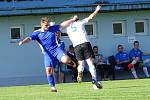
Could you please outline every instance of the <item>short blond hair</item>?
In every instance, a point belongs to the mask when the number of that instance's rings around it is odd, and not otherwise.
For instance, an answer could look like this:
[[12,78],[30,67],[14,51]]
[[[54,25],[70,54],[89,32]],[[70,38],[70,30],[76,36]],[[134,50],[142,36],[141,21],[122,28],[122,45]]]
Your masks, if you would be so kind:
[[42,17],[41,19],[41,23],[49,22],[48,23],[50,22],[48,18],[46,17]]

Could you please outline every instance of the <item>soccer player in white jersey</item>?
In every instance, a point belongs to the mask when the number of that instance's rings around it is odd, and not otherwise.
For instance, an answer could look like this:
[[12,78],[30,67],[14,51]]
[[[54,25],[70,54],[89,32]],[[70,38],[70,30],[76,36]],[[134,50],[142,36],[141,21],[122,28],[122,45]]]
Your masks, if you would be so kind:
[[71,60],[69,56],[67,56],[63,50],[58,46],[56,38],[56,33],[61,30],[60,29],[64,28],[70,24],[70,23],[75,21],[76,17],[75,15],[75,17],[69,20],[63,22],[59,25],[56,25],[50,26],[49,21],[50,20],[46,17],[42,18],[40,23],[41,25],[41,29],[36,30],[33,32],[27,37],[21,41],[20,40],[19,45],[21,45],[25,43],[27,43],[31,41],[35,40],[40,44],[44,57],[44,62],[46,71],[47,79],[51,88],[52,93],[53,92],[57,92],[56,87],[55,89],[54,75],[53,77],[54,68],[56,65],[58,61],[58,60],[62,62],[62,63],[69,64],[73,65],[74,64]]
[[99,11],[101,7],[98,5],[93,13],[91,14],[86,18],[82,20],[79,20],[77,16],[77,18],[75,22],[73,22],[64,30],[62,31],[66,31],[66,32],[68,35],[73,44],[76,56],[77,59],[79,64],[78,67],[78,74],[77,81],[80,82],[82,81],[83,72],[84,68],[84,61],[86,61],[89,67],[89,70],[91,74],[92,78],[93,87],[94,89],[98,89],[102,88],[102,84],[101,83],[97,81],[96,74],[95,66],[94,66],[93,62],[93,58],[94,54],[92,48],[92,47],[89,40],[84,26],[89,20],[93,19],[93,18]]

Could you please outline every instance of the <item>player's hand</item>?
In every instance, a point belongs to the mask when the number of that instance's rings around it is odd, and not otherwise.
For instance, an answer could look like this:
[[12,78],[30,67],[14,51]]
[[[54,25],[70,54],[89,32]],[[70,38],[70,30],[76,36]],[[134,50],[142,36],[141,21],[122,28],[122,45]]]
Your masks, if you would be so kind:
[[98,11],[102,8],[101,7],[99,4],[96,8],[96,11]]
[[19,47],[20,46],[23,44],[21,40],[19,43]]

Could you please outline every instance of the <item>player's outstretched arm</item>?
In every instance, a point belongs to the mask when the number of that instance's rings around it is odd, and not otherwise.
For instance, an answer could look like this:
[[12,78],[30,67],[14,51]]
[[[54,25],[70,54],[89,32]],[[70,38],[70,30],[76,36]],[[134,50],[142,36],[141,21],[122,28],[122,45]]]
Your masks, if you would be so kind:
[[74,17],[61,23],[60,26],[61,30],[62,29],[66,27],[73,22],[78,18],[76,14]]
[[101,6],[98,5],[93,13],[89,15],[90,16],[86,19],[90,20],[93,19],[94,16],[100,11],[101,7]]
[[26,38],[19,42],[19,46],[20,46],[25,43],[27,43],[33,40],[30,39],[32,38],[27,37]]

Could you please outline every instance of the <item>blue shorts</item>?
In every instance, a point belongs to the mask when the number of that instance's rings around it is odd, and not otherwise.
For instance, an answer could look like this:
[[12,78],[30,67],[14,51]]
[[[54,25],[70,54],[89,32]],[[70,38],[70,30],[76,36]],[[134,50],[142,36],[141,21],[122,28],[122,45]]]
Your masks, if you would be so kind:
[[56,48],[54,53],[53,51],[53,54],[44,53],[44,61],[45,67],[51,67],[55,68],[55,67],[59,61],[61,61],[62,56],[66,55],[64,51],[59,48]]

